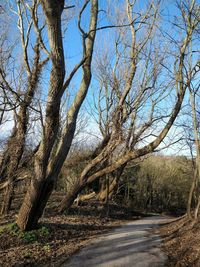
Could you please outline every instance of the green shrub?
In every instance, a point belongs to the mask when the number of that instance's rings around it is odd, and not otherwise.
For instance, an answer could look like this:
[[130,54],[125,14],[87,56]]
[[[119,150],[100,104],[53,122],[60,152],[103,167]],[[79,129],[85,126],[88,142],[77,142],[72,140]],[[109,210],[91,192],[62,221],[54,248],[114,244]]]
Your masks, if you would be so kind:
[[48,228],[44,226],[43,226],[37,231],[43,236],[49,236],[50,232]]
[[20,231],[20,230],[16,223],[13,223],[9,225],[8,228],[13,234],[17,234],[18,236],[18,234]]
[[35,233],[31,232],[26,232],[22,233],[22,236],[21,236],[23,240],[27,242],[28,243],[32,243],[36,241],[37,241],[37,237]]
[[26,243],[30,243],[37,242],[40,236],[41,237],[45,237],[50,235],[50,231],[49,230],[47,227],[43,226],[37,230],[30,231],[26,232],[21,231],[15,222],[10,224],[4,225],[0,227],[0,234],[4,232],[6,230],[8,230],[11,234],[16,236],[20,238],[26,242]]

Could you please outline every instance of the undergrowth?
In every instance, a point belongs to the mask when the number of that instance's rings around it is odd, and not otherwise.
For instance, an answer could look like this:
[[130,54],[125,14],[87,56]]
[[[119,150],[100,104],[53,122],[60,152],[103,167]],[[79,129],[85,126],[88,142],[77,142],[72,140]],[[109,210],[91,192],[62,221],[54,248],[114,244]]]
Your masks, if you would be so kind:
[[48,237],[50,234],[50,230],[46,226],[42,226],[36,230],[35,230],[24,232],[20,230],[16,223],[11,223],[0,227],[0,235],[6,231],[7,231],[11,234],[21,239],[27,243],[31,243],[36,242],[43,237]]

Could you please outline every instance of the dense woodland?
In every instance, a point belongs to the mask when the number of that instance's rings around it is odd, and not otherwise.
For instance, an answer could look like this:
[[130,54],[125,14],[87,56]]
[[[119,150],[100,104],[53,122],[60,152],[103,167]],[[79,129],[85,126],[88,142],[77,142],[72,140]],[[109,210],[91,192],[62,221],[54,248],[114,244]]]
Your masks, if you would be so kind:
[[23,232],[37,229],[39,223],[54,194],[63,193],[54,207],[56,214],[68,214],[72,205],[83,206],[92,201],[98,206],[105,205],[108,214],[110,205],[114,204],[128,208],[132,211],[184,215],[194,224],[198,223],[200,203],[200,111],[199,103],[200,71],[200,4],[198,0],[151,0],[147,1],[127,0],[106,1],[88,0],[65,1],[61,0],[10,0],[1,2],[0,9],[0,193],[1,218],[2,222],[15,209],[15,226]]

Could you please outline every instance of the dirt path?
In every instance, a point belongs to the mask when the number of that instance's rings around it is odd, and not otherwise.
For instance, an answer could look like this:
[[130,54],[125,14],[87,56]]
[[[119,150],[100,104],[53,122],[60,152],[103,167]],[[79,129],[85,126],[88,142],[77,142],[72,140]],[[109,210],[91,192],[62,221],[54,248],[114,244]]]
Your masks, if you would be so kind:
[[158,226],[158,224],[171,220],[167,217],[157,216],[149,217],[126,224],[99,238],[83,249],[78,253],[71,257],[70,261],[63,264],[62,267],[74,267],[78,266],[85,267],[95,267],[99,266],[104,267],[159,267],[163,266],[166,260],[166,256],[162,252],[159,247],[161,241],[160,237],[148,232],[152,229]]

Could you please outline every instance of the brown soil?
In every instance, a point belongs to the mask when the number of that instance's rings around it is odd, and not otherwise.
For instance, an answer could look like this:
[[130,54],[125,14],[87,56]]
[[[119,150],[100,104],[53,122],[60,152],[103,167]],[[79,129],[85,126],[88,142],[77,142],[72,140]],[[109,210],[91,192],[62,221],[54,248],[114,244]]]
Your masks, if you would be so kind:
[[200,267],[200,223],[196,223],[195,225],[188,220],[186,216],[175,220],[162,226],[159,231],[159,234],[163,237],[164,241],[162,247],[164,251],[168,256],[168,261],[165,267]]
[[84,246],[92,239],[103,233],[108,231],[115,227],[120,225],[126,221],[140,218],[141,214],[133,212],[124,207],[120,207],[115,204],[110,205],[108,214],[107,207],[99,206],[99,203],[91,202],[84,206],[78,207],[73,207],[70,211],[68,215],[57,215],[56,208],[63,194],[54,194],[43,217],[40,222],[39,230],[31,231],[25,234],[20,231],[13,222],[21,201],[20,197],[16,198],[14,208],[9,215],[3,218],[0,217],[0,267],[13,266],[58,266],[63,262],[67,260],[71,255]]

